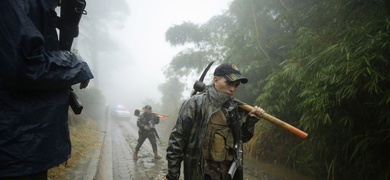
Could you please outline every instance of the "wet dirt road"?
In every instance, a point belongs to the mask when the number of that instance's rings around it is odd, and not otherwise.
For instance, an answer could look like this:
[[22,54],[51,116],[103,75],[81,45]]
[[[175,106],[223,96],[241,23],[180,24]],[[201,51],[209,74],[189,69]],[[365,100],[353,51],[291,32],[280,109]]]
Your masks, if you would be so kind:
[[[155,160],[154,155],[149,141],[147,139],[142,146],[138,154],[138,160],[133,160],[132,155],[137,144],[138,132],[138,128],[136,125],[136,120],[132,121],[127,120],[112,120],[111,126],[112,138],[112,150],[113,172],[114,180],[131,179],[140,180],[163,179],[166,172],[167,163],[165,159]],[[161,157],[165,157],[165,152],[164,154],[165,147],[158,143],[158,151]]]
[[[164,158],[155,161],[153,152],[149,140],[145,141],[140,150],[138,156],[138,160],[133,160],[132,155],[137,144],[138,132],[138,128],[136,125],[136,116],[130,120],[121,120],[111,119],[112,155],[113,180],[127,180],[131,179],[138,180],[142,179],[144,180],[163,179],[167,171],[167,162],[165,159],[167,144],[165,136],[162,131],[168,132],[170,130],[165,130],[159,129],[157,124],[157,130],[160,134],[161,143],[157,141],[159,155]],[[310,178],[291,172],[286,169],[275,165],[256,162],[252,162],[246,159],[244,166],[244,179],[249,180],[260,180],[258,179],[267,180],[311,180]]]

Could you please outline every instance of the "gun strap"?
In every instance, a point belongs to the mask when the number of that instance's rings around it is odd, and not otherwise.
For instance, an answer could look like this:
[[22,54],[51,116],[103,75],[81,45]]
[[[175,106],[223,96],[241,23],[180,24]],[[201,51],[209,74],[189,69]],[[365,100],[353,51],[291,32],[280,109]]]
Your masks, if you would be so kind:
[[234,109],[236,109],[237,105],[238,104],[231,100],[226,101],[223,105],[223,108],[221,108],[225,115],[227,119],[229,124],[234,124],[237,122],[235,121],[234,121],[236,117],[236,115]]
[[227,122],[232,131],[232,132],[234,139],[234,143],[236,144],[240,141],[241,137],[241,130],[240,125],[237,118],[237,103],[231,100],[229,100],[223,104],[222,111],[224,113],[227,120]]

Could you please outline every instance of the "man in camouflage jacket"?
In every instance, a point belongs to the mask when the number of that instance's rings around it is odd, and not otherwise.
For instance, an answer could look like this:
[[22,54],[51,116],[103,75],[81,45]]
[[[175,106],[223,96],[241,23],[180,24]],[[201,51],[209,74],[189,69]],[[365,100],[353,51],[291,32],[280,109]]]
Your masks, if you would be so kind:
[[137,126],[139,127],[138,136],[139,134],[138,142],[135,148],[135,151],[133,155],[133,159],[137,160],[138,158],[138,153],[142,145],[147,138],[150,142],[154,153],[154,158],[157,159],[161,159],[162,157],[158,155],[156,140],[156,131],[154,126],[160,122],[160,120],[158,116],[152,113],[152,108],[150,105],[146,105],[143,109],[144,113],[140,115],[138,119],[137,120]]
[[[178,180],[180,176],[181,161],[184,161],[184,180],[192,179],[196,180],[207,179],[205,175],[205,167],[206,163],[205,156],[203,149],[211,119],[213,115],[220,111],[223,106],[226,102],[236,102],[232,96],[240,83],[246,83],[248,80],[244,77],[242,77],[236,66],[232,64],[222,64],[215,70],[214,75],[213,84],[206,87],[204,91],[193,96],[184,102],[179,112],[177,121],[170,135],[166,158],[168,162],[168,173],[165,178],[171,180],[171,179]],[[242,142],[246,142],[252,138],[255,124],[257,123],[264,110],[257,106],[249,113],[242,110],[235,106],[234,110],[241,126]],[[242,175],[237,179],[242,179]]]

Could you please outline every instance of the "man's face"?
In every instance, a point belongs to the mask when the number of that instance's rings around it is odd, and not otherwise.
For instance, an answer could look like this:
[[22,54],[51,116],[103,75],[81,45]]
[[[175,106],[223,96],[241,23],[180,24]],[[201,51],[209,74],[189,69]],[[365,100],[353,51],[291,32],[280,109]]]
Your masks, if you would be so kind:
[[235,81],[231,82],[226,80],[224,77],[220,76],[215,76],[213,80],[215,89],[219,92],[222,93],[224,93],[229,96],[233,96],[233,95],[237,89],[240,84],[240,81]]
[[147,113],[151,113],[152,111],[152,109],[150,108],[146,108],[143,110]]

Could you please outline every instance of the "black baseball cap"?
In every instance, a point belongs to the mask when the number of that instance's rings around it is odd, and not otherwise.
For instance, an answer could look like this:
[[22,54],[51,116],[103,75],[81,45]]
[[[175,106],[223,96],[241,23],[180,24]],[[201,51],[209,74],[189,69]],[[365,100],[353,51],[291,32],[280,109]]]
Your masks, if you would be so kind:
[[227,80],[233,82],[231,81],[235,81],[239,80],[242,83],[244,84],[248,82],[248,80],[246,77],[242,76],[236,65],[234,64],[223,63],[216,68],[214,72],[214,76],[222,76]]

